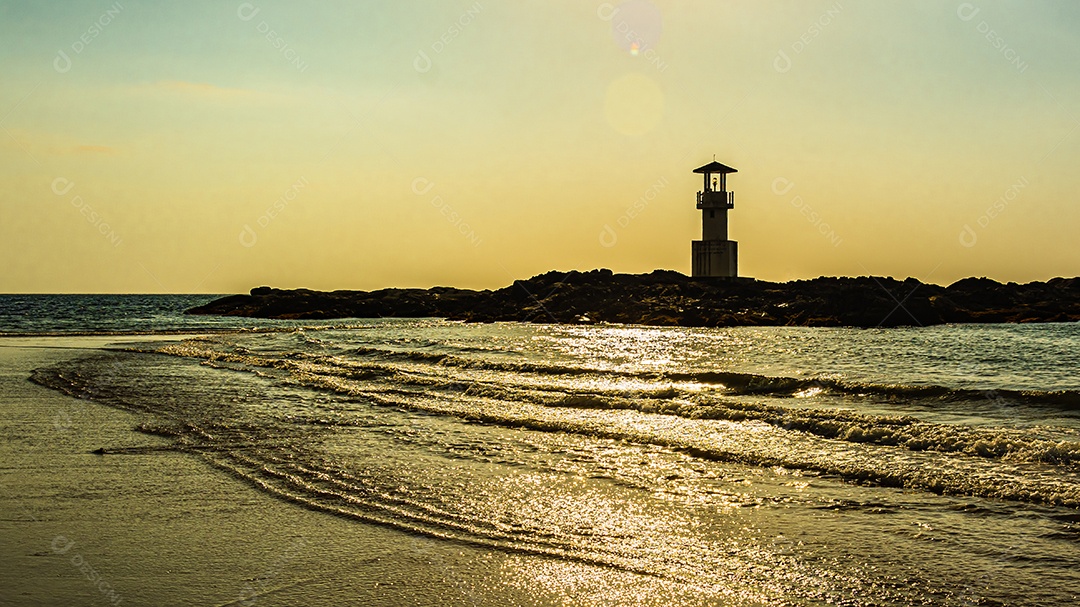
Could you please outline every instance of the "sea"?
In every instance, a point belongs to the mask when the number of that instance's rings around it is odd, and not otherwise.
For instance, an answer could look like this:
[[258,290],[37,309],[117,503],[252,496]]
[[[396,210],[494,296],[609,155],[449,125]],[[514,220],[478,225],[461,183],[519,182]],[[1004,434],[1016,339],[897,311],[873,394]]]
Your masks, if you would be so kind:
[[704,328],[506,323],[471,324],[430,318],[295,321],[183,315],[183,310],[214,298],[204,295],[0,295],[0,338],[106,335],[116,340],[56,366],[35,369],[28,380],[74,397],[135,414],[133,432],[153,434],[212,469],[288,503],[364,525],[388,526],[409,534],[520,555],[544,563],[574,562],[598,574],[653,580],[657,592],[717,605],[1076,605],[1080,597],[1080,323],[955,325],[877,329],[781,327]]

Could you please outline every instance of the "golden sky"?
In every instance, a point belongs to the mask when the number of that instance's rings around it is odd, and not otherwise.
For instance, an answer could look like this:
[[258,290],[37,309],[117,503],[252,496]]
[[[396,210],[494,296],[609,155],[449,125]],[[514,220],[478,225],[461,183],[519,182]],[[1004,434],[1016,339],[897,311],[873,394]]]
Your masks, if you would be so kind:
[[690,240],[701,237],[694,168],[715,159],[738,169],[727,181],[735,197],[729,236],[740,242],[740,273],[768,280],[875,274],[946,284],[968,275],[1023,282],[1079,274],[1080,110],[1080,4],[1073,2],[662,1],[460,0],[384,2],[119,2],[0,2],[0,135],[2,292],[242,292],[259,285],[324,289],[453,286],[494,289],[547,270],[690,271]]

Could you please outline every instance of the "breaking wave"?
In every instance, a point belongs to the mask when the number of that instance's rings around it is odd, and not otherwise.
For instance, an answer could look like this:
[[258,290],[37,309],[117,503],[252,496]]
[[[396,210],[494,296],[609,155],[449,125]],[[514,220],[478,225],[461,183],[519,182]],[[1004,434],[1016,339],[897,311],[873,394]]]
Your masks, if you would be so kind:
[[[929,422],[912,415],[875,415],[852,410],[850,406],[808,407],[799,395],[810,391],[847,397],[946,399],[951,402],[988,399],[984,392],[928,386],[885,386],[718,372],[646,373],[524,361],[479,359],[438,352],[376,348],[352,349],[341,354],[297,351],[254,351],[219,338],[203,338],[153,347],[153,353],[199,359],[207,366],[251,373],[288,385],[332,393],[384,407],[453,416],[470,422],[660,445],[709,459],[763,466],[779,466],[840,477],[855,483],[921,489],[944,494],[967,495],[1080,506],[1080,485],[1073,481],[1080,472],[1080,436],[1047,434],[1042,428],[1000,428]],[[1041,405],[1060,396],[1051,393],[1014,392],[1008,398]],[[304,418],[312,424],[349,426],[354,420],[336,413]],[[1042,466],[1019,473],[1015,467]]]

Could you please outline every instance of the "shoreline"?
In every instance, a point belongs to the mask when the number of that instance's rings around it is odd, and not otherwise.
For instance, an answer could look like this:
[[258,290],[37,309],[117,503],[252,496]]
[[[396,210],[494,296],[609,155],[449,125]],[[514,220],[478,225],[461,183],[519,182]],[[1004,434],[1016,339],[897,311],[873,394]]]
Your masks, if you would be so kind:
[[[298,507],[265,494],[190,455],[171,449],[167,440],[133,431],[138,416],[96,403],[66,396],[26,380],[32,368],[58,363],[111,342],[105,339],[26,338],[22,344],[0,343],[0,402],[3,408],[0,430],[7,439],[0,448],[5,465],[0,486],[0,527],[5,540],[0,548],[0,582],[11,605],[89,604],[138,605],[142,604],[285,605],[316,604],[320,602],[433,605],[466,602],[469,592],[495,586],[505,555],[412,535],[386,527],[362,524]],[[92,451],[103,447],[127,449],[131,454],[98,456]]]
[[681,604],[701,603],[688,588],[627,572],[546,557],[508,552],[438,539],[309,509],[270,495],[194,456],[172,448],[169,439],[134,431],[141,415],[59,393],[28,380],[32,369],[58,364],[117,342],[112,336],[62,338],[5,338],[0,346],[0,459],[0,580],[9,605],[97,604],[104,605],[305,605],[320,604],[421,605],[560,605],[568,598],[599,605],[614,592],[628,605],[666,605],[676,596]]
[[1080,322],[1080,278],[1056,278],[1043,282],[1002,284],[986,278],[966,278],[944,287],[909,278],[902,281],[887,277],[826,277],[782,283],[747,280],[696,279],[673,271],[658,270],[648,274],[616,274],[604,269],[585,272],[549,272],[499,289],[479,291],[446,287],[423,289],[385,289],[373,291],[315,291],[307,289],[282,290],[264,286],[252,289],[249,294],[227,296],[188,310],[184,314],[303,320],[391,317],[413,318],[432,317],[471,322],[517,321],[522,322],[578,324],[606,323],[698,327],[766,326],[849,327],[886,327],[978,323]]

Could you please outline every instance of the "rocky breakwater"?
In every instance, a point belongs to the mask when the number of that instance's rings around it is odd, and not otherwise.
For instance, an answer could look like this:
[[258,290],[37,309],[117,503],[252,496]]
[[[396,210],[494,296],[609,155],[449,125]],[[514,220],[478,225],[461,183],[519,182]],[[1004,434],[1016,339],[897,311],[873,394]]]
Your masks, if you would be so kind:
[[258,287],[248,295],[229,296],[187,311],[191,313],[291,319],[320,319],[362,317],[442,317],[473,322],[520,321],[547,323],[618,323],[675,326],[729,326],[774,325],[875,327],[956,323],[1045,322],[1080,321],[1080,278],[1057,278],[1042,282],[1004,284],[985,278],[967,278],[946,286],[882,277],[827,277],[783,283],[694,279],[677,272],[659,270],[645,275],[615,274],[606,269],[587,272],[550,272],[495,290],[476,291],[450,288],[318,292],[304,289],[286,290]]

